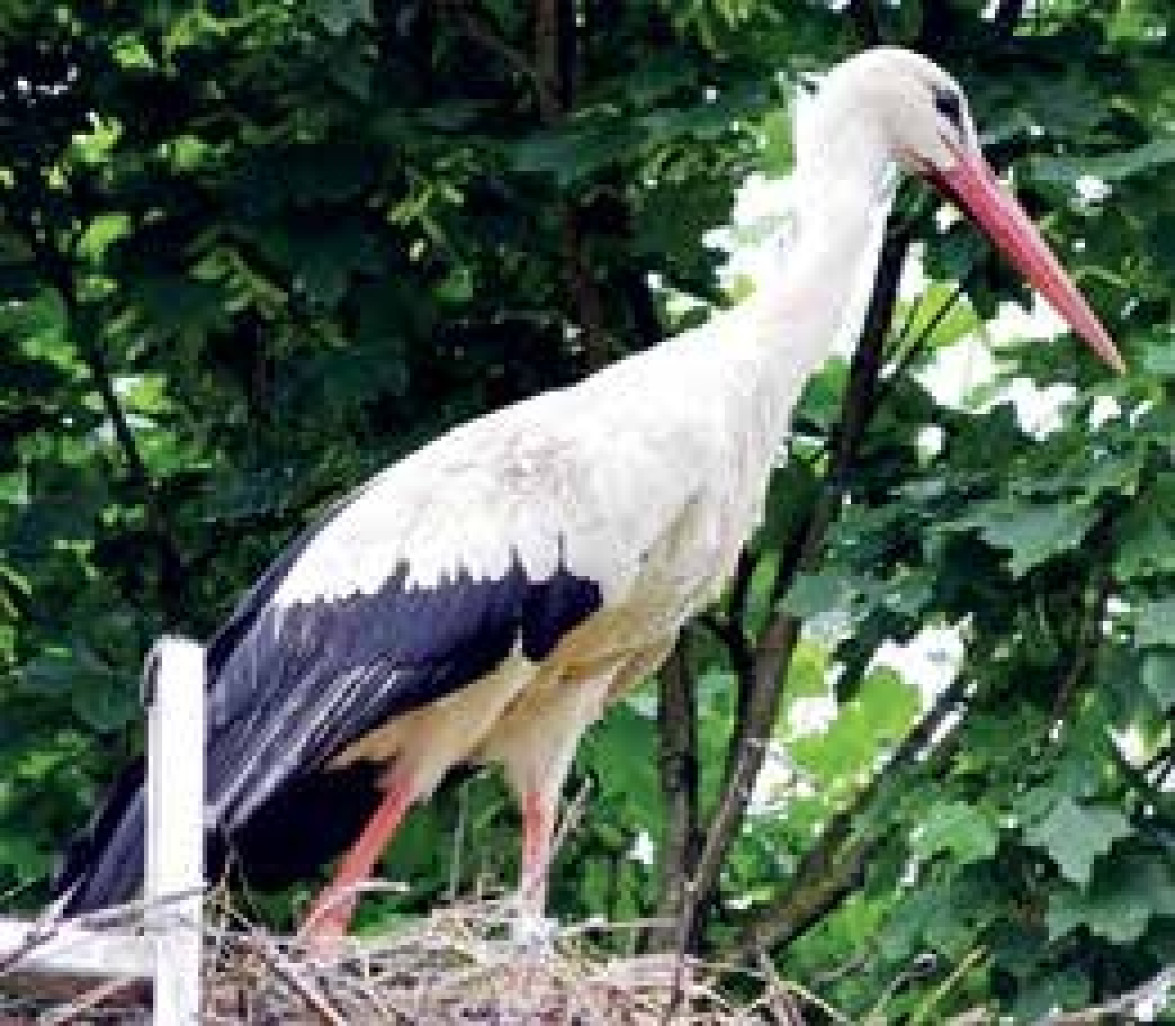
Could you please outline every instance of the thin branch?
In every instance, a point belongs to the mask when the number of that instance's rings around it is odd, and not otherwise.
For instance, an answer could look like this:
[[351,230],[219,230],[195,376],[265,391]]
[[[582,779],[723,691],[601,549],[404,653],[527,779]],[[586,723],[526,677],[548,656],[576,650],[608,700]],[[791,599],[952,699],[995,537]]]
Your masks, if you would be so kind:
[[[535,86],[541,125],[550,128],[558,125],[575,103],[571,87],[575,80],[575,25],[563,23],[575,14],[557,0],[537,0],[534,10],[534,61],[529,60],[487,27],[464,11],[461,21],[468,35],[508,59],[515,66],[525,70]],[[588,372],[598,370],[609,362],[611,354],[605,323],[603,298],[594,279],[584,239],[585,234],[577,204],[569,200],[563,204],[561,239],[565,278],[575,304],[581,329]]]
[[[773,963],[764,955],[758,960],[758,967],[770,990],[781,991],[787,994],[793,999],[817,1008],[831,1021],[841,1026],[848,1026],[852,1021],[814,992],[791,981],[784,981],[780,979]],[[799,1009],[793,1008],[795,1026],[804,1026],[804,1021]]]
[[914,323],[923,310],[929,295],[928,290],[923,290],[914,300],[911,304],[896,335],[893,347],[895,351],[902,349],[906,342]]
[[728,615],[731,622],[739,625],[745,629],[745,617],[751,581],[758,563],[758,555],[745,546],[739,554],[729,592],[728,607]]
[[1002,39],[1006,39],[1012,35],[1022,17],[1025,4],[1025,0],[999,0],[993,20],[993,25],[998,36]]
[[878,800],[884,787],[894,787],[900,772],[922,758],[949,717],[957,712],[965,698],[965,683],[961,676],[945,689],[904,739],[884,766],[878,769],[850,805],[831,818],[816,844],[804,855],[786,892],[766,908],[745,928],[737,946],[740,955],[751,958],[769,949],[787,945],[824,917],[859,886],[861,874],[878,841],[876,837],[852,839],[853,830],[861,814]]
[[973,970],[989,962],[990,956],[984,947],[980,946],[971,950],[950,973],[914,1011],[908,1019],[908,1026],[923,1026],[929,1019],[935,1008],[945,1000]]
[[451,904],[455,902],[459,894],[462,874],[462,855],[466,840],[469,799],[468,786],[463,785],[458,788],[458,819],[455,827],[450,866],[448,891],[445,899]]
[[1175,772],[1175,754],[1168,749],[1162,752],[1163,759],[1160,760],[1161,768],[1158,773],[1154,776],[1153,785],[1157,790],[1163,791],[1167,790],[1167,785],[1172,773]]
[[[141,981],[131,978],[113,978],[104,981],[88,989],[64,1006],[41,1014],[36,1020],[37,1026],[64,1026],[79,1019],[121,992],[139,985]],[[0,1022],[19,1022],[27,1020],[10,1020],[6,1018]]]
[[77,302],[67,298],[66,304],[70,314],[70,333],[75,346],[88,366],[128,468],[131,481],[136,485],[149,490],[153,483],[116,392],[105,353],[96,334],[96,328],[90,315],[83,316]]
[[1134,1015],[1143,1005],[1157,1005],[1158,1011],[1169,1007],[1170,993],[1175,986],[1175,966],[1167,966],[1160,972],[1135,988],[1104,1003],[1073,1012],[1060,1012],[1047,1015],[1035,1021],[1034,1026],[1086,1026],[1116,1019],[1121,1016]]
[[204,893],[202,886],[152,898],[143,898],[63,919],[60,915],[59,902],[50,905],[34,920],[21,943],[0,957],[0,977],[19,969],[28,957],[60,937],[63,927],[72,930],[82,930],[124,926],[132,920],[139,919],[148,911],[167,907]]
[[[887,234],[880,257],[875,285],[866,315],[861,341],[853,357],[839,421],[828,444],[832,455],[823,490],[811,508],[795,548],[781,564],[771,593],[778,602],[798,573],[812,571],[820,561],[826,536],[841,507],[844,479],[865,433],[865,428],[876,407],[876,392],[883,360],[884,343],[896,301],[901,272],[912,239],[906,231]],[[801,622],[781,612],[761,637],[753,655],[755,667],[745,722],[739,722],[728,755],[725,779],[733,782],[737,765],[747,761],[751,784],[761,768],[765,741],[774,722],[779,700],[779,683],[799,637]],[[726,829],[736,828],[745,810],[745,800],[740,808],[716,815],[726,817]],[[758,750],[744,750],[748,741],[758,745]],[[721,857],[730,839],[722,842]]]
[[643,348],[653,348],[665,339],[665,329],[661,322],[656,301],[645,274],[640,268],[629,266],[618,271],[613,279],[620,293],[625,297],[640,344]]
[[[968,281],[964,278],[935,312],[913,341],[898,355],[896,363],[879,388],[879,399],[883,400],[889,396],[897,381],[901,380],[913,362],[922,352],[934,333],[963,296]],[[913,310],[909,319],[904,326],[898,341],[899,347],[905,340],[914,316]]]
[[1065,716],[1101,643],[1103,635],[1100,629],[1110,594],[1111,576],[1103,571],[1093,598],[1089,603],[1082,617],[1074,643],[1072,661],[1058,688],[1053,707],[1053,718],[1059,719]]
[[[735,739],[742,735],[745,725],[753,687],[754,662],[751,637],[746,620],[746,610],[751,580],[759,558],[747,546],[740,551],[731,585],[725,617],[717,609],[703,614],[699,620],[724,644],[736,682]],[[727,773],[733,772],[733,764],[728,760]],[[724,781],[724,787],[729,781],[729,775]]]
[[104,409],[111,422],[115,437],[122,451],[133,483],[145,487],[150,487],[150,477],[125,414],[119,402],[104,352],[97,337],[97,327],[91,314],[79,301],[72,268],[66,256],[39,237],[38,230],[30,223],[18,224],[33,254],[37,267],[58,293],[66,309],[67,330],[70,341],[89,368]]
[[528,55],[508,42],[490,25],[476,16],[462,0],[439,0],[438,6],[441,12],[455,17],[461,31],[466,37],[502,59],[504,63],[523,75],[533,86],[541,115],[545,121],[548,113],[558,112],[560,105],[558,97]]
[[583,335],[583,348],[586,355],[586,369],[590,372],[601,369],[611,361],[611,351],[605,320],[603,298],[594,277],[587,253],[579,212],[574,204],[569,203],[564,213],[562,237],[564,258],[568,283],[574,298]]
[[259,932],[255,932],[246,939],[247,948],[266,963],[273,973],[294,990],[325,1026],[346,1026],[346,1019],[330,1002],[312,980],[306,978],[295,963],[286,958],[281,951]]
[[730,618],[714,611],[709,611],[698,616],[698,623],[711,632],[726,648],[732,669],[741,686],[745,678],[749,679],[753,665],[751,642],[744,628]]

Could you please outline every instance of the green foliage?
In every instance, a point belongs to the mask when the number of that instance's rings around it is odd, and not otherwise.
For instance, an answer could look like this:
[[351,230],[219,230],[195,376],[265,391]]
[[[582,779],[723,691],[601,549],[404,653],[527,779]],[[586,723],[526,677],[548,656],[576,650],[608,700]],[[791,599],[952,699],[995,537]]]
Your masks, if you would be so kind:
[[1133,832],[1129,822],[1119,811],[1109,808],[1083,807],[1074,802],[1068,795],[1057,802],[1045,818],[1025,832],[1025,838],[1029,844],[1046,849],[1065,878],[1083,887],[1089,884],[1095,858],[1108,852],[1114,841],[1131,836]]
[[[960,346],[1024,289],[967,223],[942,226],[922,191],[903,192],[898,216],[924,250],[925,289],[900,301],[887,351],[903,369],[880,384],[853,460],[830,481],[850,369],[835,359],[809,384],[787,466],[775,479],[744,593],[722,604],[753,645],[781,614],[808,625],[786,669],[768,773],[704,913],[700,945],[722,956],[748,926],[804,920],[774,952],[780,973],[808,985],[854,1020],[937,1022],[981,1005],[1020,1020],[1109,998],[1154,975],[1175,949],[1175,882],[1172,871],[1175,675],[1175,341],[1170,10],[1162,2],[1016,4],[969,2],[835,5],[794,0],[589,1],[559,47],[566,74],[539,86],[532,3],[198,2],[120,6],[21,0],[0,9],[0,340],[0,895],[25,908],[43,900],[54,853],[138,744],[137,670],[142,651],[164,628],[206,637],[280,547],[335,496],[457,421],[584,375],[604,361],[661,340],[672,294],[722,301],[706,231],[725,222],[736,186],[754,168],[784,173],[792,157],[786,110],[794,82],[871,38],[918,45],[959,75],[989,146],[1120,342],[1131,372],[1114,381],[1070,340],[999,339],[996,377],[947,402],[922,373],[938,361],[967,363]],[[572,786],[589,785],[587,813],[560,850],[551,892],[559,916],[651,914],[663,893],[668,822],[651,689],[619,705],[583,745]],[[476,777],[415,814],[383,864],[407,889],[364,905],[365,926],[415,915],[450,891],[500,886],[516,873],[518,816],[495,777]],[[737,648],[698,627],[690,631],[703,823],[723,794],[742,714]],[[878,658],[929,626],[954,631],[963,649],[955,683],[943,694]],[[1026,431],[1009,399],[1011,382],[1073,385],[1050,432]],[[796,555],[830,492],[838,499],[821,556],[799,566]],[[254,900],[277,923],[310,891]]]

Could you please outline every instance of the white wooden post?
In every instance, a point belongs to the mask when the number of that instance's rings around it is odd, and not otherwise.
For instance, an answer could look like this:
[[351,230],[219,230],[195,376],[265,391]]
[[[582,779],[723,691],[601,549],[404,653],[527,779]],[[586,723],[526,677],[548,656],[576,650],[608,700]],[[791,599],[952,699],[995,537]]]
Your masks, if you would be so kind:
[[0,961],[16,956],[15,964],[7,968],[22,974],[65,976],[79,978],[152,978],[154,985],[153,1026],[195,1026],[199,1023],[204,835],[205,715],[204,651],[198,644],[184,639],[164,637],[157,642],[146,659],[143,676],[143,699],[148,713],[145,892],[146,932],[125,927],[85,929],[69,923],[0,919]]
[[186,639],[163,637],[154,645],[145,662],[143,683],[148,722],[147,757],[147,827],[144,893],[147,900],[147,925],[155,942],[154,989],[154,1026],[194,1026],[199,1022],[204,834],[205,695],[204,652],[201,646]]

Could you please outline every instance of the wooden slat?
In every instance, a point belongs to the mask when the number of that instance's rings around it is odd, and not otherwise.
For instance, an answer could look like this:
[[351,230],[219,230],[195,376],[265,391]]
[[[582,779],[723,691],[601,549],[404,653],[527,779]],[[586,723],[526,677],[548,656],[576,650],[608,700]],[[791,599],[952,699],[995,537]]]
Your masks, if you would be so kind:
[[[150,978],[154,964],[154,941],[140,933],[116,929],[86,930],[62,924],[55,929],[48,939],[32,948],[12,969],[24,973],[41,973],[94,978],[117,977]],[[0,919],[0,959],[24,946],[35,925],[15,919]]]

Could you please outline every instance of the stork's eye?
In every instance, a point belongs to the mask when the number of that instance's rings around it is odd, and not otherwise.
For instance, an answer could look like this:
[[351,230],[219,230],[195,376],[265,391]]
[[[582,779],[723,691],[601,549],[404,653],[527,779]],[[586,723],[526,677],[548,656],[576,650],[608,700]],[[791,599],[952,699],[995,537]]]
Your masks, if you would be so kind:
[[950,122],[955,129],[962,133],[962,103],[960,95],[952,90],[944,88],[935,88],[933,92],[934,98],[934,105],[937,111]]

